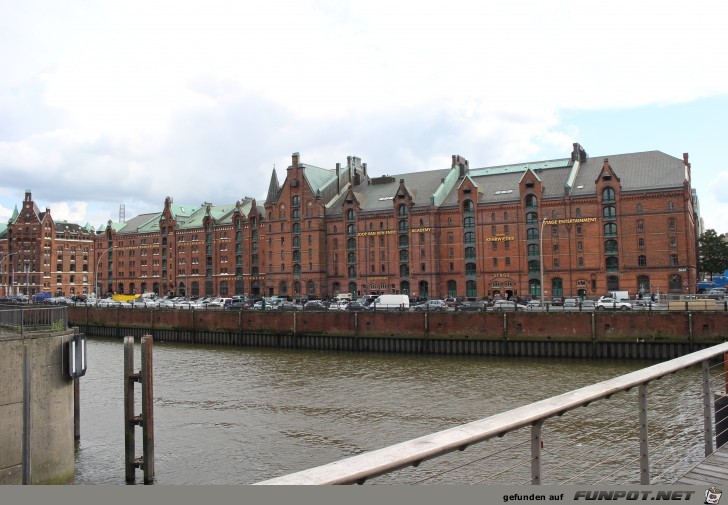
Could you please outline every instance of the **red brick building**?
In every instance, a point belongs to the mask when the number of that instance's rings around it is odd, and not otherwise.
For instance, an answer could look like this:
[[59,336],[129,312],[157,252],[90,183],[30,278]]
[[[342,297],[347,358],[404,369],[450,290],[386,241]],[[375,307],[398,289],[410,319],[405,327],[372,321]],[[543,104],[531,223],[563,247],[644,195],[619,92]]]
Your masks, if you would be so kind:
[[93,283],[93,267],[92,263],[95,233],[89,225],[82,226],[64,221],[54,221],[49,208],[42,213],[34,201],[30,190],[26,190],[21,209],[16,208],[7,226],[0,226],[0,296],[6,296],[23,294],[32,295],[42,292],[65,296],[81,295],[90,293]]
[[372,177],[358,157],[348,157],[346,164],[326,169],[303,163],[296,152],[281,183],[274,168],[265,202],[259,203],[251,197],[229,205],[180,206],[167,197],[161,212],[138,216],[124,223],[110,223],[97,234],[91,270],[97,265],[101,292],[138,293],[146,291],[194,296],[243,294],[324,297],[343,292],[362,294],[406,293],[411,296],[483,298],[497,296],[581,296],[596,297],[610,290],[688,293],[696,291],[698,222],[687,153],[680,159],[655,151],[590,158],[578,143],[567,158],[473,169],[463,157],[453,155],[451,167],[438,170]]

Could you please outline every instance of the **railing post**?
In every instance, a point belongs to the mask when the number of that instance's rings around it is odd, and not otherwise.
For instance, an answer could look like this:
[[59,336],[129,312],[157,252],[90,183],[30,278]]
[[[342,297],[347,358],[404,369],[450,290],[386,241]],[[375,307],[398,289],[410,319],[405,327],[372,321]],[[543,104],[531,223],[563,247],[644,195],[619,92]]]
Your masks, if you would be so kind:
[[531,485],[541,485],[542,461],[542,432],[543,420],[540,420],[531,426]]
[[714,449],[713,441],[714,433],[711,415],[711,403],[710,380],[710,373],[709,360],[702,361],[703,410],[704,424],[704,441],[705,455],[706,457],[713,453]]
[[640,434],[640,485],[650,485],[650,480],[649,447],[648,442],[648,427],[647,404],[647,383],[639,384],[639,412]]

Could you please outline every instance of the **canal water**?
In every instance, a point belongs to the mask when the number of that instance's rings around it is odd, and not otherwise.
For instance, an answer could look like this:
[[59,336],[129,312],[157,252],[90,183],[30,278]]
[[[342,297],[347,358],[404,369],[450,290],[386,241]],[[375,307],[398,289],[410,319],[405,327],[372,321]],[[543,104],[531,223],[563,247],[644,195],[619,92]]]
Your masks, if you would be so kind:
[[[382,447],[475,420],[648,366],[655,362],[459,356],[437,356],[309,351],[154,343],[155,484],[250,484]],[[90,337],[88,348],[88,371],[81,381],[81,437],[77,447],[75,484],[124,484],[123,342]],[[432,482],[482,482],[482,468],[473,463],[462,466],[473,470],[434,478]],[[568,424],[576,431],[589,416],[624,417],[619,408],[598,411]],[[572,449],[583,447],[572,435],[554,432],[551,439]],[[692,444],[690,429],[700,412],[684,412],[684,437]],[[441,471],[432,469],[405,474],[404,480],[410,483]],[[382,483],[399,482],[402,476],[384,476]],[[137,428],[137,455],[141,455],[141,428]],[[626,411],[636,416],[636,405],[627,401]],[[507,478],[498,475],[490,482],[511,483]],[[513,457],[514,449],[506,449],[504,462]],[[140,362],[140,345],[136,343],[136,367]],[[475,460],[477,452],[463,451]],[[137,470],[137,482],[142,482],[142,472]],[[137,404],[142,392],[137,385]],[[496,461],[494,455],[482,458]],[[633,439],[627,447],[635,448]]]

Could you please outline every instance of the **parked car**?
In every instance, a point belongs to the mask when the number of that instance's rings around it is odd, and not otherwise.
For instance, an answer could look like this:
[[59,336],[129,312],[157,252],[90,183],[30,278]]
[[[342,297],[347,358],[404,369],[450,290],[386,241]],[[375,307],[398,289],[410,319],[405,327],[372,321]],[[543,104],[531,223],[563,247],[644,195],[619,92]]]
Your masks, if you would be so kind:
[[239,310],[246,309],[251,307],[251,304],[246,301],[242,300],[238,300],[234,301],[225,307],[225,309],[230,310]]
[[358,301],[353,301],[347,305],[346,308],[347,311],[363,311],[368,310],[368,307],[367,307],[362,303]]
[[474,301],[468,302],[461,303],[455,306],[455,312],[465,312],[469,311],[480,312],[485,312],[487,309],[487,303],[484,301]]
[[446,311],[448,308],[447,304],[443,300],[433,299],[414,306],[414,311]]
[[306,302],[306,303],[303,307],[304,312],[305,311],[323,311],[327,310],[327,307],[321,301],[317,300],[313,300]]
[[457,299],[458,298],[450,297],[449,297],[444,300],[445,304],[449,307],[454,307],[458,305],[459,303]]
[[540,299],[533,299],[529,301],[528,300],[527,306],[526,304],[528,310],[531,310],[538,307],[541,307],[541,303]]
[[630,302],[602,296],[595,304],[595,308],[598,310],[620,310],[624,311],[633,309]]
[[579,299],[577,298],[567,298],[563,300],[563,307],[566,308],[578,308],[579,306]]
[[556,297],[552,297],[551,304],[553,306],[563,306],[564,302],[564,300],[562,297],[554,296]]
[[496,311],[524,311],[528,309],[525,305],[519,304],[514,301],[508,300],[496,300],[493,305],[493,310]]
[[592,300],[582,300],[581,305],[581,310],[584,311],[591,310],[595,310],[595,302]]
[[284,311],[298,311],[302,310],[302,306],[290,301],[282,301],[281,303],[277,305],[277,310]]

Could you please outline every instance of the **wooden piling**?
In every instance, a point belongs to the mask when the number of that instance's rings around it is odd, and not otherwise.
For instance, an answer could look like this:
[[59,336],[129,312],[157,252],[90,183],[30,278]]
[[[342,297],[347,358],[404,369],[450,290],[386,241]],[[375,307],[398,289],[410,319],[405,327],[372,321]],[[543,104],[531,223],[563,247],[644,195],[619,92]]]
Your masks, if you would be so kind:
[[134,372],[134,338],[130,336],[124,337],[124,408],[125,430],[125,475],[127,483],[133,483],[135,479],[135,469],[136,465],[135,456],[135,429],[136,421],[134,413],[134,384],[138,377]]
[[154,426],[153,403],[153,337],[150,335],[146,335],[141,338],[142,347],[141,351],[142,367],[142,392],[143,446],[143,461],[144,483],[149,484],[153,482],[154,472]]

